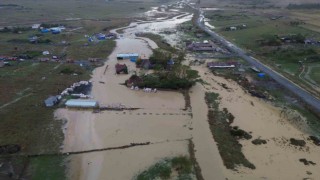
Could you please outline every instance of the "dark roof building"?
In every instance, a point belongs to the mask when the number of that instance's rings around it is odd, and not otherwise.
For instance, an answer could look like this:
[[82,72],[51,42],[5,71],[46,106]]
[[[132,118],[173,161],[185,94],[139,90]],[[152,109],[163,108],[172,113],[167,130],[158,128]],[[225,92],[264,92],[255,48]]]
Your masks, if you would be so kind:
[[44,101],[46,107],[52,107],[58,103],[59,101],[58,97],[56,96],[51,96]]
[[126,65],[127,64],[120,64],[118,62],[115,66],[117,75],[118,74],[123,73],[128,74],[128,69]]
[[187,45],[188,50],[193,51],[215,51],[216,49],[215,45],[211,42],[193,42]]

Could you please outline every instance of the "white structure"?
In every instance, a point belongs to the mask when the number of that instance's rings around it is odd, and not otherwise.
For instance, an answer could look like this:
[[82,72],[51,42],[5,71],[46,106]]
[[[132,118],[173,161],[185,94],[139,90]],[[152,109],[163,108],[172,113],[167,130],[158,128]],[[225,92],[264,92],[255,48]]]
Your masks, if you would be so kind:
[[71,108],[95,108],[99,107],[99,105],[97,101],[93,100],[76,99],[72,99],[70,100],[69,100],[65,103],[66,107]]
[[50,52],[46,50],[47,51],[43,51],[42,54],[45,55],[49,55],[50,53]]
[[32,27],[32,29],[39,29],[41,25],[42,24],[33,24]]

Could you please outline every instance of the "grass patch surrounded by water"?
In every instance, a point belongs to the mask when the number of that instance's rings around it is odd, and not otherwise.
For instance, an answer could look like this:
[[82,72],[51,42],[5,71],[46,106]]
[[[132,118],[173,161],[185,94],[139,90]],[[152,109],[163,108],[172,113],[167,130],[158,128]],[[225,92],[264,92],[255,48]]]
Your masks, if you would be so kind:
[[[223,109],[223,111],[219,111],[219,94],[211,92],[206,92],[205,99],[209,109],[208,115],[210,128],[214,139],[217,143],[220,154],[223,160],[225,166],[229,169],[236,170],[237,166],[242,165],[248,168],[255,169],[255,166],[249,161],[246,158],[242,152],[242,145],[237,140],[241,138],[250,139],[250,135],[242,130],[237,128],[231,127],[231,122],[232,124],[234,118],[231,113],[229,113],[227,109]],[[246,137],[249,136],[249,138]]]
[[151,33],[141,33],[143,34],[139,34],[138,37],[143,37],[148,38],[155,42],[158,46],[161,49],[167,51],[171,53],[176,53],[177,51],[178,50],[173,47],[168,43],[159,35]]
[[179,179],[183,180],[194,179],[193,176],[194,171],[192,162],[188,157],[184,156],[180,156],[172,158],[167,158],[160,161],[150,167],[146,170],[142,172],[135,177],[136,180],[141,180],[162,179],[171,179],[175,177],[172,176],[178,176],[175,178]]

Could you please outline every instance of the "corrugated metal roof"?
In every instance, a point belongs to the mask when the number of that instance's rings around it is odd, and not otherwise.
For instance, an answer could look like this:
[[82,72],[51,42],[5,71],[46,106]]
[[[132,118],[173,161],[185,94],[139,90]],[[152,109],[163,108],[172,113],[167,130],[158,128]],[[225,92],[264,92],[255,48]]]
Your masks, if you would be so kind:
[[76,99],[73,99],[69,100],[64,104],[68,107],[96,107],[98,106],[98,102],[94,100],[90,100]]
[[126,58],[133,57],[137,57],[140,55],[137,53],[124,53],[122,54],[117,54],[117,57],[128,57]]

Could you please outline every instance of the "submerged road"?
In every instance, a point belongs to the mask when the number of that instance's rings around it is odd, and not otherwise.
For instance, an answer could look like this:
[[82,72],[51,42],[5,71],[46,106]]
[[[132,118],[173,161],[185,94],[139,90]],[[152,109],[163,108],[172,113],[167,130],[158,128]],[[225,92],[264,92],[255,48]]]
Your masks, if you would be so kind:
[[202,11],[198,9],[199,13],[199,17],[197,19],[197,26],[223,45],[229,49],[229,50],[245,60],[262,71],[267,74],[276,81],[287,89],[292,92],[299,97],[307,104],[312,107],[312,109],[318,113],[320,113],[320,100],[288,79],[273,70],[253,57],[246,54],[246,52],[230,42],[215,32],[206,27],[203,22],[204,22],[204,17]]

